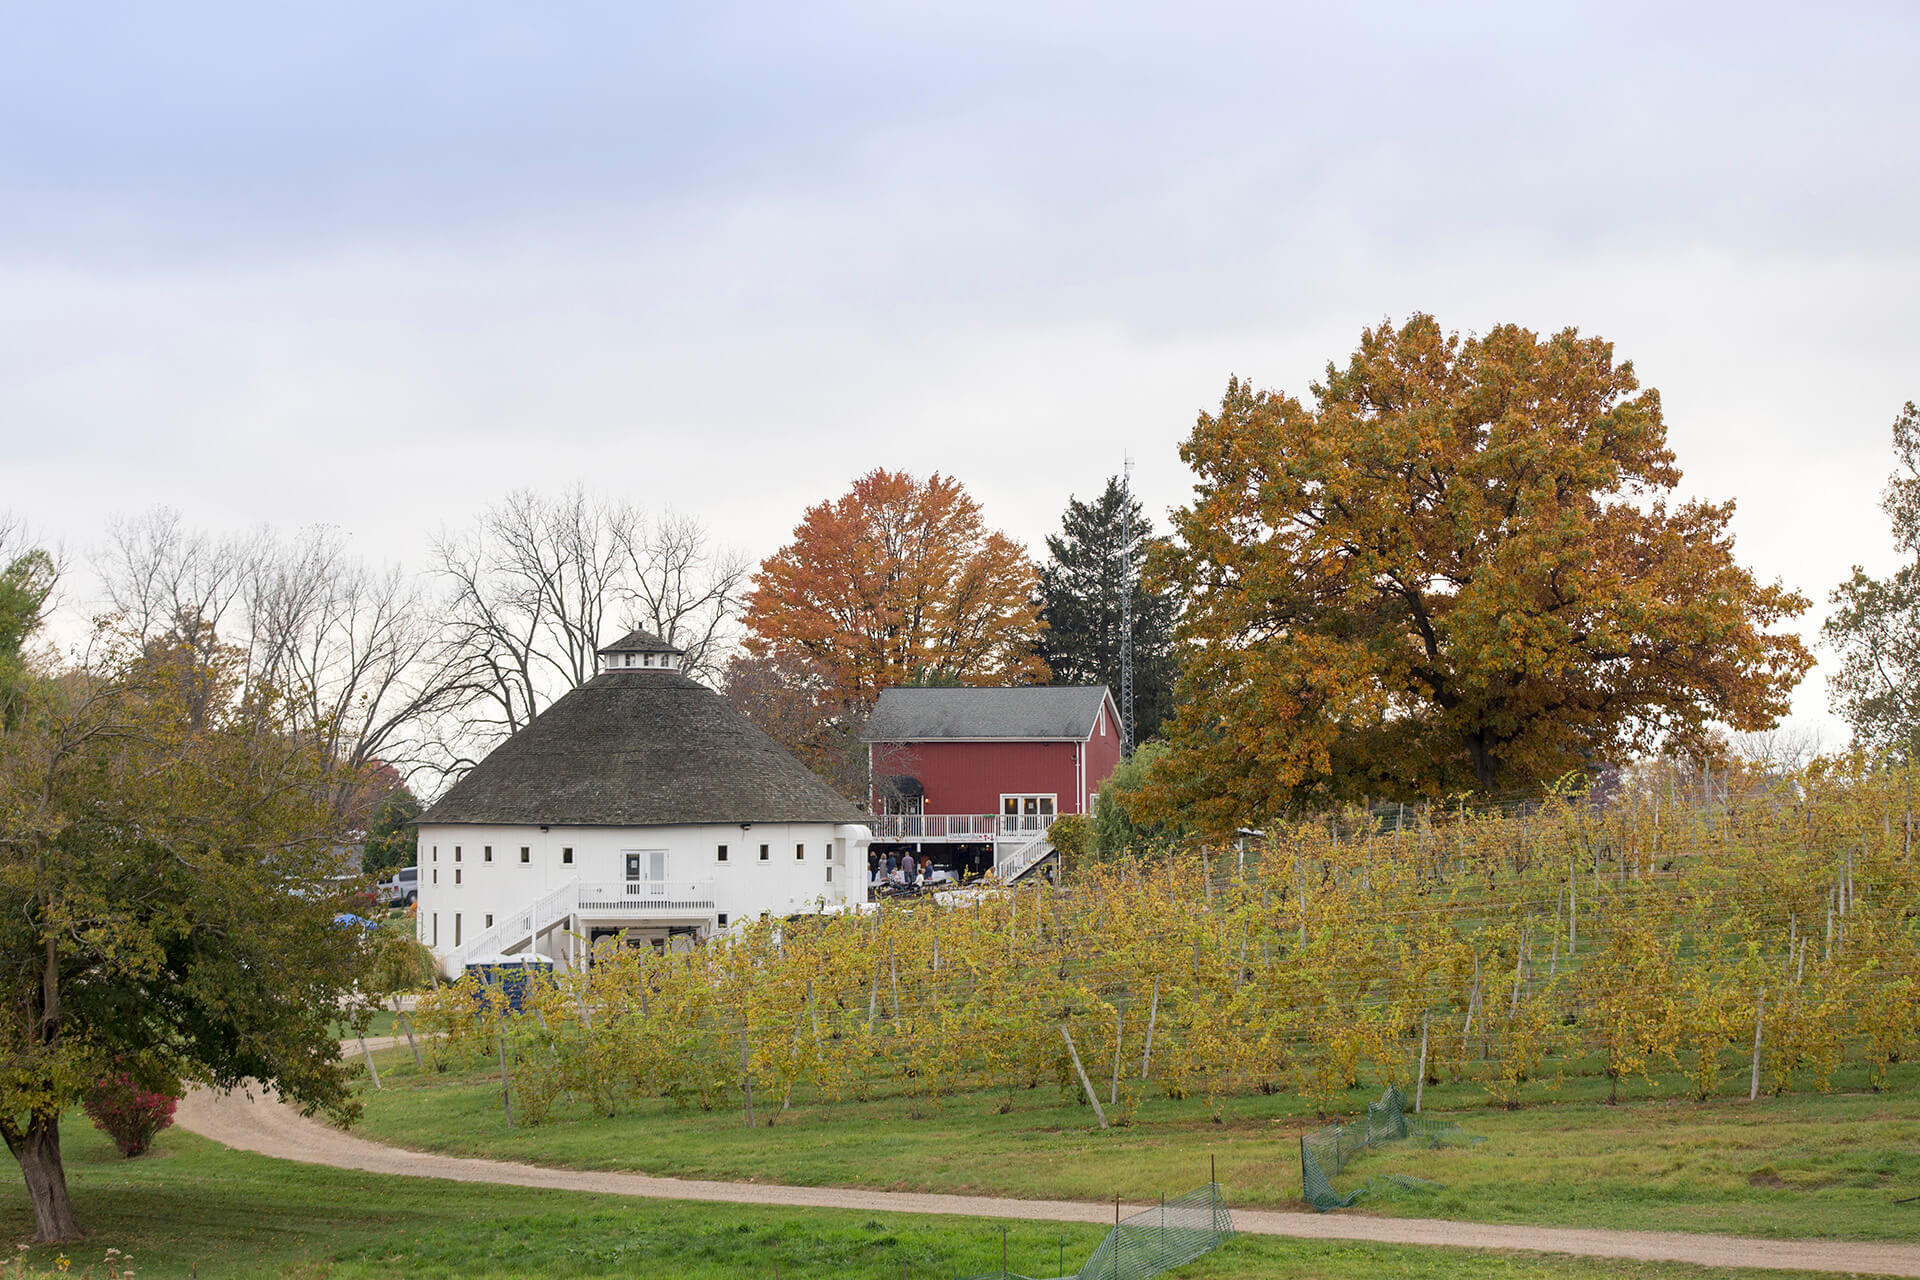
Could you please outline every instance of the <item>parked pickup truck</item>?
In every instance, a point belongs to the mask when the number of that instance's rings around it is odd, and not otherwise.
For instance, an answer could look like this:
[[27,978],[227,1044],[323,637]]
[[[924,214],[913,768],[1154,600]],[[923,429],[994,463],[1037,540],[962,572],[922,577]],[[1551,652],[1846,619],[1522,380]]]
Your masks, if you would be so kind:
[[399,868],[392,879],[379,883],[378,890],[380,896],[389,906],[402,907],[414,904],[418,897],[418,867]]

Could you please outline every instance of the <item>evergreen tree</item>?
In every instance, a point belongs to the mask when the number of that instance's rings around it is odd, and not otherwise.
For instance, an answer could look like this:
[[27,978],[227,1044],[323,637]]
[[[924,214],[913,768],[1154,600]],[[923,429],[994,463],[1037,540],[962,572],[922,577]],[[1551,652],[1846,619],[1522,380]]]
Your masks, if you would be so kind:
[[[1120,651],[1122,574],[1129,559],[1133,569],[1132,620],[1135,742],[1151,739],[1171,712],[1177,665],[1171,638],[1178,605],[1172,591],[1151,592],[1142,584],[1140,570],[1151,548],[1160,543],[1138,501],[1125,498],[1119,477],[1112,477],[1097,500],[1087,504],[1071,497],[1063,517],[1061,533],[1046,538],[1051,560],[1040,571],[1042,617],[1048,626],[1039,649],[1058,684],[1107,684],[1118,701],[1121,690]],[[1123,505],[1131,502],[1131,545],[1122,549]]]

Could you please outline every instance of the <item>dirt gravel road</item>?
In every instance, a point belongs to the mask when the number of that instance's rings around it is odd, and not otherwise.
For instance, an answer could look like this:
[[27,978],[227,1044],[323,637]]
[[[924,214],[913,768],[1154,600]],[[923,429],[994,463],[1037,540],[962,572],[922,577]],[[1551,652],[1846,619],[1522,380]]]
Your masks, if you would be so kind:
[[[294,1161],[385,1174],[666,1199],[1103,1224],[1112,1220],[1112,1204],[675,1179],[630,1173],[572,1170],[412,1151],[369,1141],[308,1118],[268,1095],[193,1090],[181,1104],[176,1119],[184,1128],[230,1147]],[[1861,1242],[1763,1239],[1702,1234],[1514,1226],[1436,1220],[1235,1209],[1234,1222],[1241,1231],[1256,1234],[1459,1248],[1532,1251],[1605,1258],[1679,1262],[1714,1267],[1742,1267],[1920,1277],[1920,1246]]]

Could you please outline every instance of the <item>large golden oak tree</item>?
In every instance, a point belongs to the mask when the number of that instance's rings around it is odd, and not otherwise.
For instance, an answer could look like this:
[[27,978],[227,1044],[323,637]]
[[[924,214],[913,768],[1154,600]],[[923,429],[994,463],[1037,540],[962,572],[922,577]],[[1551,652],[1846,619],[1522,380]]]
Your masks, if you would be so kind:
[[1523,790],[1663,740],[1686,747],[1717,721],[1741,730],[1773,724],[1812,659],[1796,636],[1772,629],[1806,608],[1805,598],[1779,584],[1763,585],[1733,559],[1731,505],[1673,499],[1680,474],[1667,443],[1659,398],[1605,342],[1568,329],[1545,339],[1511,324],[1465,340],[1418,314],[1401,327],[1369,328],[1344,369],[1330,364],[1310,403],[1232,379],[1217,414],[1202,414],[1180,453],[1196,472],[1195,499],[1173,516],[1178,540],[1159,567],[1186,595],[1182,637],[1191,649],[1170,755],[1155,790],[1205,825],[1221,828],[1347,799]]

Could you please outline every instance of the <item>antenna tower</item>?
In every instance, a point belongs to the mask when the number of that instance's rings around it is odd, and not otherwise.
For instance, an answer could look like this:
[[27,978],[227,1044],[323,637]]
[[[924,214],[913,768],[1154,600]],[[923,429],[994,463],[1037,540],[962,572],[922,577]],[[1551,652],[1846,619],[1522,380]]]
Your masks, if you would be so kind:
[[1134,573],[1131,521],[1131,474],[1133,463],[1131,457],[1123,454],[1122,517],[1122,533],[1119,551],[1120,563],[1120,677],[1121,744],[1123,757],[1130,754],[1134,745],[1134,689],[1133,666],[1132,605]]

